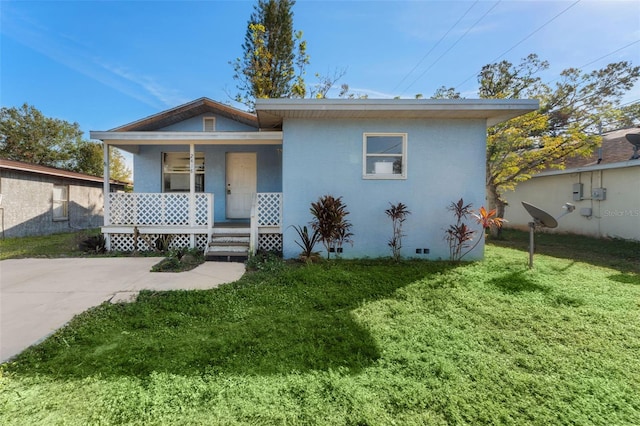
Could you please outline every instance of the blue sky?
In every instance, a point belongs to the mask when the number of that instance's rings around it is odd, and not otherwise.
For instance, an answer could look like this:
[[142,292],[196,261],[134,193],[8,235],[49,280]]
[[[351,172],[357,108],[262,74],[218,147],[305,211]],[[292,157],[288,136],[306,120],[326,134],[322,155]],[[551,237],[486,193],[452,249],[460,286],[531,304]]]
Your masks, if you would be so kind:
[[[89,130],[107,130],[204,96],[227,103],[236,90],[229,61],[240,55],[247,21],[253,9],[254,1],[0,1],[1,67],[0,101],[2,106],[18,106],[26,102],[40,109],[45,115],[79,123],[87,138]],[[316,83],[315,73],[329,74],[338,69],[346,69],[346,74],[339,83],[347,83],[353,91],[373,98],[412,97],[419,92],[429,98],[439,86],[454,87],[466,97],[477,97],[476,75],[483,65],[501,60],[516,62],[531,53],[536,53],[552,65],[543,77],[548,81],[556,79],[562,69],[581,66],[585,72],[600,68],[611,62],[625,60],[640,64],[640,1],[537,1],[499,0],[431,1],[320,1],[298,0],[294,8],[294,27],[303,31],[311,61],[306,78],[308,84]],[[639,83],[625,99],[628,103],[640,99]]]

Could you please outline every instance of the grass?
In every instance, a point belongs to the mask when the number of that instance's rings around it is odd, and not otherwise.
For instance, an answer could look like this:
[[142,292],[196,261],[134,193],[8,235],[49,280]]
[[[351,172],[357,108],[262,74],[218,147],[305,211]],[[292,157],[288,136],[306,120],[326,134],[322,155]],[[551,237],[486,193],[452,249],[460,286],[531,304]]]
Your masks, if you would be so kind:
[[[528,253],[516,247],[521,236],[517,233],[487,248],[486,261],[456,265],[444,262],[407,261],[398,264],[382,260],[340,261],[302,267],[275,262],[235,283],[208,291],[143,292],[135,304],[103,305],[76,317],[68,326],[4,366],[0,380],[0,424],[22,424],[318,424],[322,425],[459,424],[640,424],[640,277],[636,268],[640,253],[637,243],[610,250],[597,248],[603,241],[591,239],[590,255],[570,237],[562,251],[561,240],[539,238],[534,270],[527,269]],[[545,255],[557,245],[568,259]]]
[[82,256],[86,255],[78,247],[80,242],[87,237],[99,234],[99,229],[56,234],[43,236],[24,237],[0,239],[0,260],[15,258],[40,257],[55,258],[57,257]]

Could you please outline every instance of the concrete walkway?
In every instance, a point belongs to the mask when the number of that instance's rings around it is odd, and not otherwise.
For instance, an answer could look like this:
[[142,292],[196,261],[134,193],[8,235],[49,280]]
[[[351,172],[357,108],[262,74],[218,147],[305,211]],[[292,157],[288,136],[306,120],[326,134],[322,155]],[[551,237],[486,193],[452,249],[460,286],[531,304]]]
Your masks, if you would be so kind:
[[178,273],[153,273],[149,270],[161,258],[65,258],[61,259],[13,259],[0,261],[0,362],[5,362],[28,347],[41,341],[81,312],[109,300],[113,302],[134,300],[139,290],[207,289],[238,280],[244,274],[244,265],[239,263],[207,262],[190,271]]

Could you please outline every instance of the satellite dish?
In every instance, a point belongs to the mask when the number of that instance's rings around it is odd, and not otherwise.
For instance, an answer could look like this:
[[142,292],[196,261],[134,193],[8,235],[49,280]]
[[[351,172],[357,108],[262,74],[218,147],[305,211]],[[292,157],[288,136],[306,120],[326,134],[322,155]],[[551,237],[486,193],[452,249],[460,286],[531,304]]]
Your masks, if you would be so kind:
[[635,134],[631,133],[633,134],[626,134],[625,137],[628,141],[628,142],[632,144],[634,148],[633,147],[634,152],[630,160],[636,159],[640,159],[640,155],[639,151],[640,147],[640,134]]
[[[529,251],[529,267],[533,268],[534,241],[534,232],[536,227],[556,228],[558,225],[557,219],[541,209],[523,201],[522,204],[533,219],[533,221],[529,223],[530,234]],[[570,203],[566,203],[563,207],[566,211],[558,217],[558,219],[574,211],[576,207]]]
[[557,220],[552,216],[546,212],[537,207],[523,201],[522,204],[527,211],[532,217],[536,226],[551,228],[557,228],[558,224]]

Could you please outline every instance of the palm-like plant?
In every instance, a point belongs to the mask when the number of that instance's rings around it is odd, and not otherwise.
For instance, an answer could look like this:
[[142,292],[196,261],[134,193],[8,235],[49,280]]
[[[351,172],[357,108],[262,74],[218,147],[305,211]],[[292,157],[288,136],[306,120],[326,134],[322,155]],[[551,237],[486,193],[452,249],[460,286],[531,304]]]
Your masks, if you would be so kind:
[[[449,226],[445,233],[445,238],[448,242],[450,247],[450,259],[454,261],[460,261],[463,257],[474,249],[485,237],[485,230],[493,228],[501,228],[505,220],[496,216],[496,209],[488,211],[483,205],[477,212],[472,211],[470,203],[465,205],[462,198],[456,203],[452,202],[448,209],[453,212],[456,219],[456,223]],[[472,244],[476,232],[463,222],[468,216],[472,216],[476,219],[476,223],[482,227],[482,236]]]
[[310,236],[307,226],[292,226],[297,233],[301,241],[294,241],[302,250],[300,255],[300,259],[308,263],[317,258],[318,254],[317,252],[314,252],[314,248],[317,243],[320,239],[320,236],[317,230],[314,230]]
[[317,202],[311,203],[310,211],[314,219],[311,223],[312,228],[319,234],[319,238],[327,250],[327,258],[330,258],[331,249],[340,248],[346,242],[352,242],[351,238],[353,235],[350,230],[352,225],[346,218],[349,213],[346,208],[346,206],[342,201],[342,197],[334,197],[331,195],[326,195],[319,198]]
[[411,214],[406,205],[400,202],[395,205],[390,203],[390,208],[386,209],[385,212],[392,221],[393,233],[388,243],[392,250],[393,257],[396,262],[401,259],[402,237],[406,235],[402,231],[402,225],[406,219],[407,215]]

